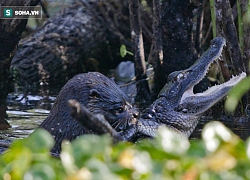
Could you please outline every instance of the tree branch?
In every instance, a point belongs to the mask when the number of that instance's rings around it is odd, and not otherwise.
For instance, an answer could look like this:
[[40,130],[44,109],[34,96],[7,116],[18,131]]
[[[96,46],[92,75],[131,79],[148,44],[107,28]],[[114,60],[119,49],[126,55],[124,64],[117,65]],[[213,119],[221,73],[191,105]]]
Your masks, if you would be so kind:
[[[145,79],[147,78],[146,71],[145,59],[144,54],[143,39],[142,35],[141,20],[140,8],[140,4],[139,0],[130,0],[129,2],[130,22],[131,34],[131,38],[133,43],[134,53],[136,79],[138,80]],[[147,104],[151,103],[151,94],[149,88],[148,83],[146,80],[137,84],[137,97],[140,101],[144,100],[145,102],[143,103]]]

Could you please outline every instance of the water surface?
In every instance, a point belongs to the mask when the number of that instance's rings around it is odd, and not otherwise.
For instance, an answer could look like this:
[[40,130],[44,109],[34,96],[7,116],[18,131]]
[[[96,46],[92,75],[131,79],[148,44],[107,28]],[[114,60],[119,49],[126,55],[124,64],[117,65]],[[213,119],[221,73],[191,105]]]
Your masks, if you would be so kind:
[[11,126],[12,127],[6,130],[0,130],[0,144],[4,145],[5,144],[10,144],[13,140],[27,137],[30,134],[39,126],[48,115],[53,104],[55,100],[55,96],[50,96],[46,97],[35,95],[28,95],[24,96],[24,94],[15,95],[13,94],[9,94],[7,100],[8,108],[7,112],[8,118],[7,120]]

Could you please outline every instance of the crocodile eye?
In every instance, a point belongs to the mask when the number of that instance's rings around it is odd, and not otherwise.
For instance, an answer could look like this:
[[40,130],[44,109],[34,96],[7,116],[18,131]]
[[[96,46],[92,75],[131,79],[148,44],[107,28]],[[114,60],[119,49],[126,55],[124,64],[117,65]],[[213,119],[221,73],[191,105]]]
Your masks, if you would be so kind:
[[182,110],[183,113],[187,113],[188,111],[189,110],[185,108],[183,109]]

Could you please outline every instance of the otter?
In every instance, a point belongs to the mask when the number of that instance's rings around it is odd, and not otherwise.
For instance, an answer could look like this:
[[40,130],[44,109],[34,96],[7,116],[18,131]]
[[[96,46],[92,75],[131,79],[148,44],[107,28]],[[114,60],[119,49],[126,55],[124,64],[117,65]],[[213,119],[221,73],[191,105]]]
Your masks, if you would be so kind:
[[51,133],[55,140],[55,144],[51,152],[56,154],[60,153],[61,149],[61,144],[64,139],[70,140],[70,141],[81,135],[86,134],[90,134],[94,133],[94,132],[78,123],[71,115],[70,112],[71,112],[70,108],[67,104],[68,100],[73,99],[77,100],[81,105],[85,106],[88,110],[94,114],[102,114],[105,118],[116,131],[119,132],[125,129],[131,125],[136,123],[137,119],[139,116],[139,111],[130,104],[130,99],[118,86],[113,80],[108,78],[100,73],[96,72],[88,72],[90,73],[79,74],[75,76],[66,83],[61,90],[48,116],[42,123],[40,126],[41,128],[45,129]]

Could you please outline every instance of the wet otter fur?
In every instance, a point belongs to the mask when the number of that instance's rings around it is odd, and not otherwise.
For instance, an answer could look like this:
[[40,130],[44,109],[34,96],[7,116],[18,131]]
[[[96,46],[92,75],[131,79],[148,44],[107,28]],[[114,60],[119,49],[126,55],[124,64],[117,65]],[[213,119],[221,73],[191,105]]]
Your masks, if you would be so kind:
[[114,81],[101,74],[97,72],[88,72],[90,73],[81,74],[77,75],[67,82],[60,92],[52,108],[50,113],[40,126],[40,127],[45,129],[49,131],[55,139],[55,145],[51,152],[55,153],[59,153],[61,149],[61,144],[63,139],[73,140],[78,136],[84,134],[88,134],[93,133],[88,129],[79,124],[70,114],[70,109],[67,105],[67,101],[71,99],[77,100],[91,112],[95,114],[103,114],[106,119],[117,132],[121,131],[130,125],[136,123],[139,112],[130,104],[130,100],[128,96],[116,85]]

